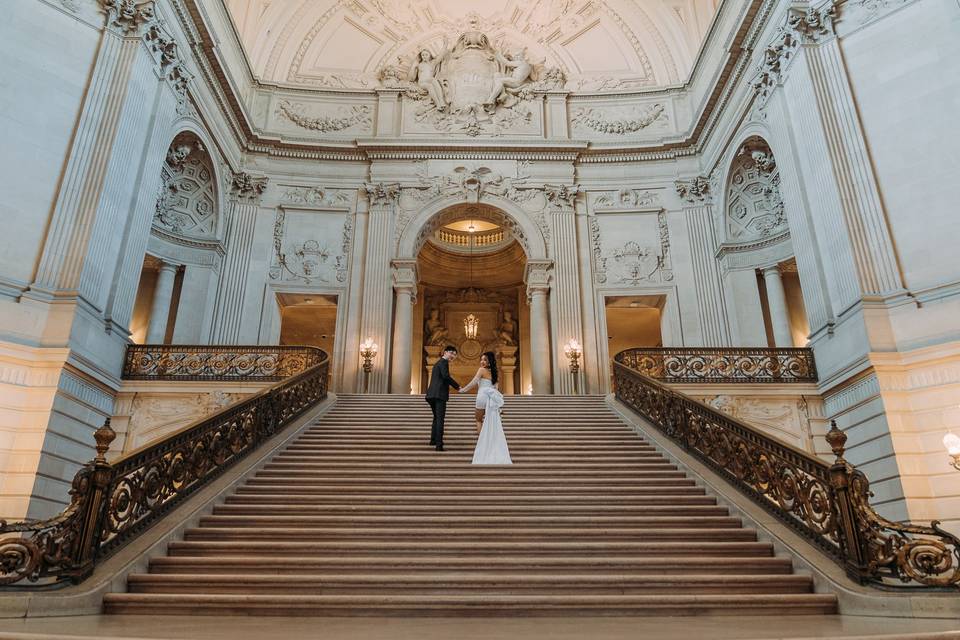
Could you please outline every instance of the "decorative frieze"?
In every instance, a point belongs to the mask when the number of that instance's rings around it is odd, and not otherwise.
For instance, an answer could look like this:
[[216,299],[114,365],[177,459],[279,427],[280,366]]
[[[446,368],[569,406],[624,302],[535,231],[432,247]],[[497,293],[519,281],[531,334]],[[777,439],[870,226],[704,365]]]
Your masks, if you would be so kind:
[[298,103],[293,103],[287,100],[282,100],[278,103],[276,111],[277,115],[302,128],[320,133],[333,133],[343,131],[352,128],[361,128],[368,131],[372,126],[371,108],[366,105],[354,105],[350,107],[341,107],[331,114],[324,114],[313,116],[304,113],[305,105]]
[[656,103],[648,106],[632,108],[624,113],[609,112],[595,107],[584,107],[576,109],[572,112],[571,122],[575,127],[590,129],[600,133],[612,135],[628,135],[642,130],[659,121],[667,122],[666,106],[661,103]]
[[644,209],[661,208],[662,204],[660,194],[654,191],[624,188],[616,191],[605,192],[597,196],[593,202],[593,208],[597,211],[608,209]]
[[282,201],[286,203],[299,204],[319,208],[349,208],[354,191],[343,189],[329,189],[324,187],[288,186],[281,194]]
[[240,171],[233,173],[231,184],[231,193],[236,199],[258,204],[268,184],[269,178],[265,176],[256,177],[246,172]]

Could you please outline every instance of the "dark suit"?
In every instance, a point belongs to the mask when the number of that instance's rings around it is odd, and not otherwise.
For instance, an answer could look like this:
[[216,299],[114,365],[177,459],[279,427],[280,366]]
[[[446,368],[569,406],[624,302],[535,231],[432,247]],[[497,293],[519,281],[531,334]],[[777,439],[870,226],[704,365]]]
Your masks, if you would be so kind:
[[459,384],[450,377],[448,360],[441,358],[433,367],[429,384],[425,399],[430,404],[433,416],[431,439],[431,445],[438,446],[443,446],[443,435],[446,405],[449,398],[449,387],[460,388]]

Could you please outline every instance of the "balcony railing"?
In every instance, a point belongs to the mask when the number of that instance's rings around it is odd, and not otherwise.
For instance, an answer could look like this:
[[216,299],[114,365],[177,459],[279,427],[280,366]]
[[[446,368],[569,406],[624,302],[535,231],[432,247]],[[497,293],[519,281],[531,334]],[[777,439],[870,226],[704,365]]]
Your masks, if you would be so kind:
[[928,526],[893,522],[880,517],[870,505],[869,480],[843,458],[846,435],[833,424],[826,437],[836,458],[833,465],[767,435],[749,425],[671,389],[632,367],[634,349],[615,356],[614,375],[617,399],[712,468],[743,493],[805,537],[841,565],[852,578],[862,583],[903,588],[957,588],[960,584],[960,539],[933,523]]
[[[258,448],[312,406],[326,398],[329,358],[323,351],[307,347],[288,348],[256,347],[243,354],[237,346],[220,352],[217,347],[149,346],[130,347],[137,357],[128,354],[127,361],[138,378],[151,377],[142,371],[153,371],[153,365],[143,368],[137,362],[164,362],[164,354],[191,353],[200,356],[231,353],[235,356],[227,367],[211,366],[206,376],[199,373],[198,365],[184,365],[181,358],[172,370],[191,373],[173,374],[173,379],[242,380],[244,370],[260,381],[292,370],[298,372],[252,396],[192,424],[152,444],[131,452],[110,463],[105,455],[116,435],[107,421],[95,434],[97,456],[75,475],[70,492],[71,502],[60,515],[44,521],[0,522],[0,585],[47,587],[81,581],[91,574],[95,565],[137,537],[178,504]],[[265,362],[271,348],[276,351],[271,361],[279,365],[249,366],[250,362]],[[159,369],[155,377],[171,376],[167,369]],[[299,353],[297,362],[285,358],[292,353]]]
[[720,382],[727,383],[776,383],[817,382],[817,373],[812,349],[804,348],[694,348],[632,348],[618,354],[617,359],[630,368],[656,380],[672,383]]
[[322,351],[311,347],[299,346],[233,346],[211,345],[130,345],[126,353],[122,377],[131,380],[208,381],[236,381],[253,380],[261,382],[282,380],[316,366],[325,355]]
[[435,233],[435,239],[440,243],[463,249],[474,247],[480,249],[497,246],[505,242],[507,237],[503,229],[499,228],[493,230],[482,232],[463,232],[440,228]]

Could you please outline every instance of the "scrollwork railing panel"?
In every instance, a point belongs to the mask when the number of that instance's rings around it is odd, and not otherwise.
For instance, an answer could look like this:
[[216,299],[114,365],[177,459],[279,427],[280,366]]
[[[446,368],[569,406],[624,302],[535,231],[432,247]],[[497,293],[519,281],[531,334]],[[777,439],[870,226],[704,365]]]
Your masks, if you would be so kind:
[[109,556],[149,527],[174,507],[255,450],[312,406],[326,398],[329,364],[327,354],[305,346],[299,352],[313,351],[306,361],[312,363],[305,370],[229,407],[195,422],[155,443],[129,453],[112,463],[107,463],[105,455],[115,435],[108,422],[96,432],[97,457],[78,472],[73,481],[69,506],[56,517],[46,521],[0,522],[0,585],[28,582],[44,587],[69,582],[79,582],[90,574],[96,562]]
[[833,465],[767,435],[749,425],[671,389],[636,368],[638,349],[617,354],[614,364],[616,398],[712,468],[741,491],[819,547],[843,567],[856,581],[887,587],[960,588],[960,539],[931,522],[929,526],[887,521],[870,506],[869,480],[843,459],[846,435],[833,424],[827,438],[836,458]]
[[674,383],[718,382],[731,383],[769,383],[816,382],[817,376],[813,352],[807,348],[694,348],[635,348],[627,350],[618,355],[619,362],[656,380]]
[[278,381],[300,373],[319,363],[321,351],[310,347],[292,346],[230,346],[208,345],[131,345],[128,349],[124,364],[123,375],[124,379],[139,380],[224,381],[235,380]]

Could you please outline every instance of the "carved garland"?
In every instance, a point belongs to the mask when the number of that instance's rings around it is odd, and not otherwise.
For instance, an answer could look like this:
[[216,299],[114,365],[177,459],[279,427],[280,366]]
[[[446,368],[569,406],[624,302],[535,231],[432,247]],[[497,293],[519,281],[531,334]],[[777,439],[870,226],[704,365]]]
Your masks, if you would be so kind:
[[328,133],[340,131],[356,126],[371,127],[371,108],[366,105],[355,105],[349,108],[341,108],[337,115],[324,115],[313,117],[305,115],[296,109],[301,105],[296,105],[284,99],[277,104],[277,114],[282,116],[291,122],[302,128],[323,133]]
[[611,119],[600,110],[592,107],[585,107],[574,110],[571,120],[573,125],[580,125],[601,133],[612,135],[625,135],[645,129],[657,121],[666,118],[664,105],[658,103],[641,110],[637,110],[632,117],[615,118]]

